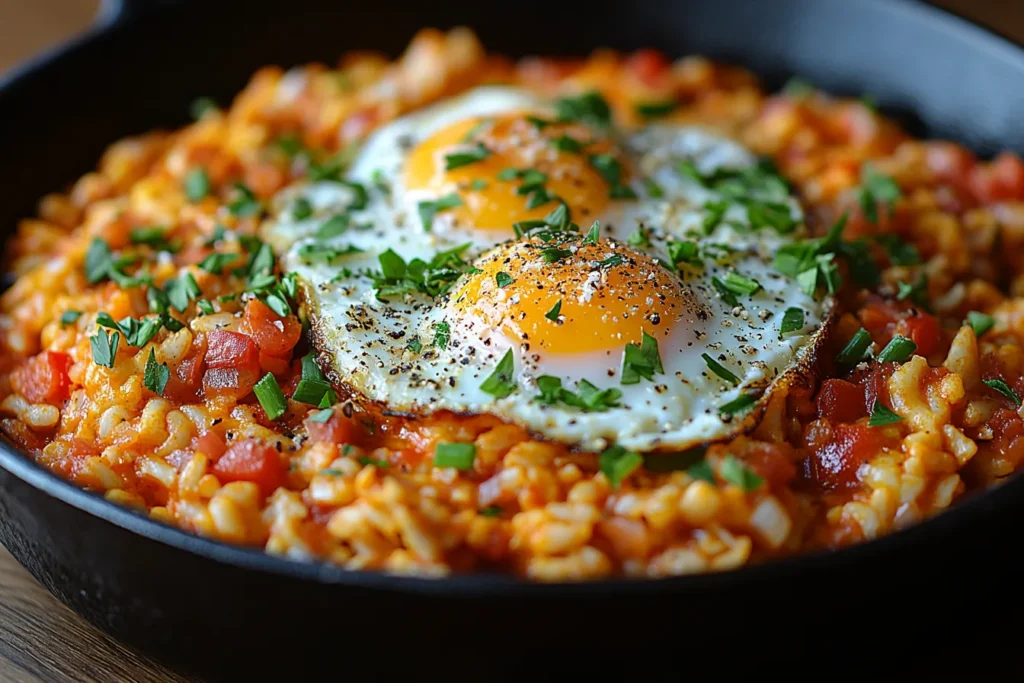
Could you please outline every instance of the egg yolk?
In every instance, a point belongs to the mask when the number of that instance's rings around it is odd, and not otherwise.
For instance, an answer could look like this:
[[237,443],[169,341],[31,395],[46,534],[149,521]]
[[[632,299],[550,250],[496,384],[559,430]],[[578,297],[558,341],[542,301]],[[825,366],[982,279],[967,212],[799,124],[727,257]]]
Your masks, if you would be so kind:
[[500,247],[476,264],[478,269],[450,299],[458,315],[473,314],[513,338],[517,338],[531,350],[563,354],[622,349],[626,343],[641,344],[643,332],[658,338],[668,335],[684,310],[683,291],[678,280],[651,258],[612,240],[601,239],[595,244],[584,244],[580,239],[570,242],[544,242],[536,238]]
[[461,197],[462,205],[449,210],[454,219],[478,229],[510,230],[514,222],[543,218],[563,200],[577,220],[584,221],[596,215],[607,203],[611,186],[608,179],[609,165],[592,164],[592,157],[614,160],[612,173],[621,172],[621,183],[626,181],[627,170],[610,142],[582,124],[549,122],[523,114],[508,114],[498,117],[466,119],[440,130],[414,148],[407,158],[404,173],[405,187],[430,191],[440,196],[454,191]]

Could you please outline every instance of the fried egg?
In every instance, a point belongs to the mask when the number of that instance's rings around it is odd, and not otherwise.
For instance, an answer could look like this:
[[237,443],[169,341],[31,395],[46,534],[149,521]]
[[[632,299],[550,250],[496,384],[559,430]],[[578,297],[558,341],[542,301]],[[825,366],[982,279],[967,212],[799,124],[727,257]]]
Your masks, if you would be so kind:
[[354,400],[414,416],[440,411],[493,415],[521,425],[541,437],[593,450],[614,443],[635,451],[678,450],[728,437],[752,426],[772,392],[805,375],[831,318],[831,302],[773,269],[774,254],[803,234],[801,207],[778,177],[761,171],[756,157],[737,142],[696,126],[654,125],[628,133],[603,125],[599,103],[579,101],[567,110],[517,89],[488,86],[388,123],[368,139],[342,182],[317,182],[285,189],[276,199],[263,231],[287,270],[297,273],[321,364]]

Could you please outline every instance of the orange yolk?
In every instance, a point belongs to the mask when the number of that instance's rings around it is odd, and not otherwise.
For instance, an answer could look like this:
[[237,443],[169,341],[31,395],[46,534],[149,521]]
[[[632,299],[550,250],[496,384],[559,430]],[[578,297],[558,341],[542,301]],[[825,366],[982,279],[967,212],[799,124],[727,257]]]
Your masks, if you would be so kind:
[[[522,114],[511,114],[498,117],[463,120],[437,132],[413,149],[407,158],[404,173],[405,187],[430,191],[440,196],[455,190],[462,200],[462,205],[449,211],[455,220],[478,228],[510,231],[513,223],[525,220],[541,219],[558,205],[553,199],[531,209],[527,208],[529,196],[517,192],[522,183],[519,179],[498,179],[499,174],[506,169],[534,169],[546,175],[547,179],[543,186],[550,196],[561,198],[570,208],[574,220],[581,224],[597,215],[608,201],[609,183],[589,162],[589,155],[614,153],[608,140],[597,137],[583,124],[552,123],[539,129]],[[474,151],[480,143],[490,152],[486,157],[463,166],[446,171],[448,155]],[[564,134],[582,143],[588,143],[582,151],[558,150],[554,142]],[[623,182],[628,180],[623,164]]]
[[[498,249],[477,265],[479,269],[451,299],[459,314],[473,314],[536,351],[567,354],[606,350],[621,350],[626,343],[640,344],[644,331],[657,338],[667,336],[684,309],[683,292],[677,279],[649,257],[613,241],[602,239],[596,244],[544,242],[532,239]],[[554,320],[553,308],[560,302],[558,317]],[[565,249],[561,254],[554,254],[548,249]],[[563,256],[559,260],[548,262],[553,255]]]

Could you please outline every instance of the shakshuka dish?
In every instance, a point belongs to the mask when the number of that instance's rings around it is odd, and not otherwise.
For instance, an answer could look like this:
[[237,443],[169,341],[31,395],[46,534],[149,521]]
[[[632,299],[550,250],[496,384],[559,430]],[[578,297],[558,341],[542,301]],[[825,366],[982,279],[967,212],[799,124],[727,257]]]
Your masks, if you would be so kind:
[[699,58],[599,50],[582,59],[532,57],[516,61],[487,53],[470,30],[423,30],[396,62],[372,53],[347,54],[337,65],[261,69],[232,103],[196,99],[188,127],[123,139],[64,193],[47,195],[6,246],[10,286],[0,299],[0,424],[7,439],[47,468],[108,500],[191,532],[299,560],[401,574],[508,573],[543,581],[666,576],[730,569],[783,556],[863,542],[925,519],[1015,473],[1024,457],[1024,163],[1011,153],[983,161],[955,142],[915,140],[879,112],[870,98],[834,97],[798,79],[769,94],[748,71]]

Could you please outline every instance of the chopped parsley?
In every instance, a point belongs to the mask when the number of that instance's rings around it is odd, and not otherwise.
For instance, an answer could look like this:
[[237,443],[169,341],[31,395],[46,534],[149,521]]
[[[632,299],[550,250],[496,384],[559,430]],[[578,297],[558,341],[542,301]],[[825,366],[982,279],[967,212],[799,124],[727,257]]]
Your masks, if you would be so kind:
[[557,322],[561,311],[562,300],[560,298],[545,315],[547,319],[553,322]]
[[514,279],[507,273],[503,272],[500,272],[495,275],[495,280],[498,287],[503,288],[513,283]]
[[972,311],[967,314],[966,321],[972,328],[976,337],[980,337],[994,327],[995,323],[994,317],[977,311]]
[[708,368],[716,375],[734,385],[738,386],[740,382],[740,378],[723,366],[709,355],[706,353],[702,353],[702,356]]
[[182,313],[186,310],[190,302],[198,297],[202,294],[201,290],[190,272],[186,272],[179,277],[168,281],[164,286],[163,290],[171,307]]
[[689,476],[696,480],[704,481],[713,484],[717,484],[714,473],[709,463],[702,458],[700,461],[690,466],[686,471]]
[[620,265],[624,263],[624,257],[620,254],[616,253],[601,260],[596,263],[597,267],[604,268],[608,268]]
[[801,330],[804,326],[804,311],[796,307],[788,307],[784,313],[780,329],[780,336],[784,336],[791,333]]
[[651,244],[649,231],[641,224],[627,239],[627,244],[634,247],[650,247]]
[[618,401],[622,395],[621,391],[614,388],[600,389],[585,379],[581,380],[577,383],[577,392],[573,392],[563,387],[561,379],[555,376],[545,375],[537,378],[537,385],[541,393],[534,397],[533,401],[546,405],[553,405],[562,404],[578,408],[584,412],[601,412],[619,405]]
[[555,263],[573,255],[570,250],[557,247],[546,247],[541,252],[541,256],[546,263]]
[[134,347],[141,347],[148,343],[157,333],[163,324],[162,319],[135,319],[127,316],[120,321],[115,321],[107,312],[100,312],[96,317],[96,322],[98,326],[111,329],[123,334],[128,345]]
[[699,267],[703,266],[703,262],[700,256],[700,251],[699,246],[696,242],[690,241],[673,241],[667,242],[667,250],[670,262],[675,266],[684,263]]
[[304,197],[299,197],[294,202],[291,209],[293,219],[298,220],[304,220],[312,216],[314,212],[314,208],[309,200]]
[[610,186],[609,196],[613,198],[636,198],[636,193],[629,187],[621,183],[622,167],[620,162],[614,157],[608,154],[598,154],[589,156],[589,161],[592,167],[599,172]]
[[241,218],[255,216],[262,212],[263,208],[261,203],[254,193],[248,186],[241,182],[236,182],[233,189],[234,193],[234,197],[228,205],[228,209],[232,215]]
[[670,114],[678,107],[678,102],[674,99],[670,99],[662,101],[637,103],[633,107],[639,116],[645,119],[661,118]]
[[328,219],[318,227],[314,235],[315,238],[321,240],[331,239],[344,233],[348,230],[351,224],[351,220],[349,214],[338,214]]
[[702,228],[705,235],[711,235],[722,221],[729,205],[726,201],[717,201],[719,202],[707,201],[703,206],[706,213],[702,221]]
[[205,257],[198,265],[199,268],[212,274],[219,275],[227,265],[235,261],[239,256],[234,253],[222,253],[214,252]]
[[486,180],[480,179],[473,179],[470,186],[472,190],[477,191],[481,191],[487,188],[488,184]]
[[920,272],[914,283],[901,282],[897,283],[897,300],[909,300],[926,311],[931,312],[931,307],[928,298],[928,280],[927,276],[924,272]]
[[903,421],[904,418],[894,412],[879,401],[876,400],[868,422],[868,427],[874,427],[887,425]]
[[100,328],[95,335],[90,337],[90,343],[94,362],[98,365],[110,368],[113,368],[119,343],[120,336],[116,332],[109,335],[104,329]]
[[595,91],[590,91],[577,96],[561,98],[554,103],[558,120],[562,122],[578,121],[603,128],[611,126],[611,109],[602,95]]
[[209,315],[214,313],[215,309],[213,305],[209,300],[205,299],[200,299],[195,302],[197,306],[203,314]]
[[921,264],[921,256],[916,246],[911,243],[903,241],[898,235],[890,233],[875,235],[872,239],[883,247],[892,265],[899,266],[914,266]]
[[622,482],[643,465],[644,460],[642,456],[635,452],[629,451],[619,445],[613,445],[600,454],[598,458],[600,471],[609,479],[613,488],[618,489]]
[[64,327],[75,323],[81,317],[82,313],[80,311],[68,310],[62,313],[60,320],[61,326]]
[[445,349],[450,341],[450,326],[448,322],[444,321],[440,321],[434,325],[434,337],[431,345],[440,349]]
[[742,461],[731,454],[725,456],[720,465],[719,471],[723,479],[739,487],[745,492],[749,492],[754,490],[761,486],[764,482],[763,478],[758,475],[745,465]]
[[836,361],[842,365],[853,366],[871,356],[871,346],[873,341],[869,332],[862,327],[853,336],[836,357]]
[[336,248],[321,244],[311,243],[300,246],[298,250],[298,256],[304,264],[321,263],[333,264],[340,258],[359,253],[363,253],[364,250],[353,245],[345,245],[344,247]]
[[407,343],[406,347],[409,351],[418,354],[422,351],[422,343],[418,337],[414,337]]
[[166,238],[167,228],[163,226],[147,226],[133,228],[130,233],[130,239],[133,244],[143,244],[151,247],[157,251],[164,251],[173,252],[177,251],[178,246],[170,242]]
[[377,298],[383,300],[387,297],[415,293],[422,293],[432,297],[437,297],[447,292],[461,275],[469,269],[470,265],[461,259],[461,254],[473,244],[468,242],[433,255],[429,262],[416,258],[407,263],[400,255],[390,249],[379,255],[380,271],[365,273],[373,282]]
[[431,230],[433,221],[436,215],[440,212],[460,206],[464,203],[457,193],[452,193],[432,201],[421,201],[418,205],[418,213],[424,230],[429,232]]
[[478,510],[478,514],[485,517],[496,517],[500,515],[503,511],[501,506],[496,505],[492,505]]
[[643,331],[640,346],[630,343],[626,344],[624,351],[620,383],[624,385],[638,384],[642,378],[654,382],[654,374],[664,374],[664,370],[660,356],[657,340],[652,336]]
[[190,116],[197,121],[203,118],[208,113],[215,112],[219,109],[216,101],[210,97],[199,97],[192,101],[189,108]]
[[144,386],[157,395],[162,396],[167,383],[170,377],[170,372],[166,364],[157,363],[155,356],[155,351],[151,347],[144,371]]
[[513,376],[515,370],[513,350],[509,349],[499,361],[495,369],[490,376],[486,378],[480,386],[480,390],[497,398],[504,398],[511,394],[516,388]]
[[578,153],[582,151],[584,147],[584,143],[564,133],[559,137],[551,140],[552,144],[557,150],[574,153]]
[[661,187],[651,178],[644,178],[642,182],[649,197],[656,199],[664,198],[664,193]]
[[909,359],[913,354],[918,346],[910,339],[897,334],[890,341],[879,353],[876,359],[878,363],[899,362],[903,362]]
[[1023,405],[1021,399],[1017,393],[1002,379],[983,379],[982,382],[990,388],[998,392],[1012,401],[1015,405],[1019,406]]
[[865,164],[861,170],[861,185],[857,192],[857,198],[865,217],[874,225],[879,223],[878,208],[879,203],[886,206],[890,216],[892,215],[894,204],[901,198],[902,194],[899,186],[892,177],[878,172],[869,164]]
[[272,373],[268,373],[253,386],[253,391],[269,420],[276,420],[284,414],[287,408],[287,400],[282,391],[277,381]]
[[184,189],[187,199],[192,203],[198,203],[208,196],[211,190],[211,181],[205,169],[200,167],[191,170],[184,178]]
[[435,467],[451,467],[463,471],[472,469],[473,464],[476,456],[476,446],[471,443],[438,443],[435,448],[434,458],[433,462]]
[[472,150],[449,154],[445,156],[446,172],[479,162],[490,156],[491,152],[483,143],[478,143]]

